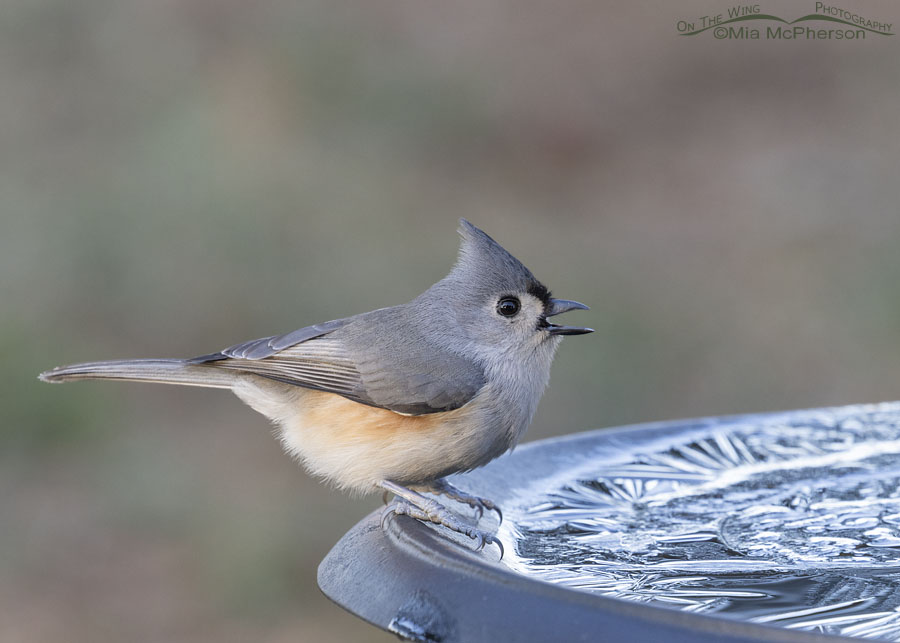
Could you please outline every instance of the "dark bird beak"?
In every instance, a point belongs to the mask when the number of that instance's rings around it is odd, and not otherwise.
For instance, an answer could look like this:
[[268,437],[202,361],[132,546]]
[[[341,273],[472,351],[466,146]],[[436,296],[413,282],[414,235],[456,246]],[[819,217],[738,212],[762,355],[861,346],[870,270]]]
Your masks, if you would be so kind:
[[[557,299],[550,299],[548,308],[546,313],[546,317],[555,316],[573,310],[589,310],[588,306],[576,301]],[[546,327],[549,333],[553,335],[577,335],[591,333],[594,329],[583,327],[569,326],[553,324],[548,322]]]

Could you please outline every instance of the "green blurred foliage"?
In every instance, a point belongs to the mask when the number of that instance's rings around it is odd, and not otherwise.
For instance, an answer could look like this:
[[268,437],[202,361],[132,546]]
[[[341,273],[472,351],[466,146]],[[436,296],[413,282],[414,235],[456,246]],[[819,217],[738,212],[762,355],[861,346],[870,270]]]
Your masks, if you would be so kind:
[[[895,37],[853,42],[728,42],[676,36],[675,21],[711,12],[708,3],[463,3],[189,2],[18,0],[0,7],[0,382],[6,415],[0,433],[0,640],[392,641],[331,605],[315,588],[315,565],[343,533],[379,501],[348,499],[308,479],[279,449],[264,420],[222,392],[104,383],[51,387],[36,381],[36,373],[58,364],[93,359],[201,354],[244,340],[408,300],[443,275],[454,261],[456,219],[464,215],[496,237],[560,295],[592,305],[577,321],[597,328],[595,335],[564,341],[529,440],[629,422],[895,399],[900,361],[898,130],[900,64]],[[895,4],[872,1],[865,12],[900,24]]]

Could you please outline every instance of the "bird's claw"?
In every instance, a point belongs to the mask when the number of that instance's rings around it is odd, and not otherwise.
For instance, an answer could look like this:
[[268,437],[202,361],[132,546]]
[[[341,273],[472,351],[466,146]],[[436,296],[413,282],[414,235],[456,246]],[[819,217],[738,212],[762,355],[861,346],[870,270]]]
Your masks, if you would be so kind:
[[498,524],[503,523],[503,514],[500,508],[492,502],[488,501],[491,505],[484,504],[487,509],[496,513],[498,518]]
[[493,535],[479,530],[472,530],[475,531],[475,535],[469,535],[476,541],[476,550],[479,551],[483,550],[486,545],[491,544],[496,544],[500,551],[500,560],[503,559],[505,552],[502,542]]
[[498,518],[498,523],[502,523],[503,519],[503,514],[499,507],[489,500],[488,499],[473,497],[473,502],[461,501],[475,509],[478,521],[483,517],[485,510],[491,511],[495,512]]
[[404,499],[397,498],[394,502],[384,508],[381,514],[381,524],[382,530],[388,518],[393,515],[406,515],[421,521],[442,525],[455,532],[468,537],[475,541],[476,550],[481,551],[487,544],[496,544],[500,550],[500,559],[502,559],[505,552],[502,543],[492,534],[467,525],[438,503],[431,501],[426,508],[419,507]]

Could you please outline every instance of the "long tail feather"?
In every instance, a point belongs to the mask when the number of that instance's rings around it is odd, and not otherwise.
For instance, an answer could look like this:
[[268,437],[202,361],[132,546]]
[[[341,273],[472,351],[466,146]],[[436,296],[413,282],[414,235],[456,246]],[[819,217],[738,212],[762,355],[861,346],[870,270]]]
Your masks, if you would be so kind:
[[90,379],[113,379],[129,381],[154,382],[181,385],[221,388],[231,388],[238,377],[237,373],[218,368],[213,364],[190,364],[183,360],[171,359],[143,359],[139,360],[127,360],[92,362],[58,367],[40,374],[41,381],[56,383]]

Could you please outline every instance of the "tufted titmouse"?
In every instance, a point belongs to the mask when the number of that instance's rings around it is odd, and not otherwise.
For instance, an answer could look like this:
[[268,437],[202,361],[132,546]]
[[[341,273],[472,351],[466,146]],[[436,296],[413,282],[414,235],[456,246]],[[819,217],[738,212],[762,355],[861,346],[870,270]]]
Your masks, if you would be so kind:
[[474,508],[480,518],[485,509],[499,511],[491,501],[464,493],[442,479],[447,475],[480,467],[515,446],[528,426],[549,378],[552,359],[562,336],[589,333],[593,329],[552,324],[546,318],[575,309],[588,309],[582,303],[554,298],[532,273],[484,232],[462,218],[459,232],[463,236],[458,259],[450,274],[408,303],[311,326],[288,333],[241,343],[219,352],[190,359],[154,359],[93,362],[55,368],[39,375],[44,382],[60,382],[85,379],[121,379],[230,389],[243,401],[278,425],[284,448],[303,463],[308,471],[342,489],[361,494],[381,489],[398,497],[385,511],[440,524],[476,540],[478,546],[497,541],[490,533],[473,528],[423,492],[444,495]]

